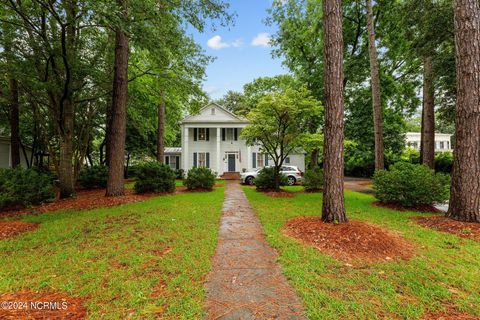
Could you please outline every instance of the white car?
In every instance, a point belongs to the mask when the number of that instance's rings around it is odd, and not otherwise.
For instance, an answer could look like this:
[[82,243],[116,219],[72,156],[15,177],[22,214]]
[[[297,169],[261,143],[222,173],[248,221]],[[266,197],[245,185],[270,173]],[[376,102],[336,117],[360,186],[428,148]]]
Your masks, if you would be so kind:
[[[303,182],[303,172],[295,166],[285,165],[280,168],[280,173],[286,176],[288,185],[294,185],[299,182]],[[240,177],[241,183],[244,184],[253,185],[254,181],[258,174],[263,168],[260,168],[253,171],[245,172],[241,172]]]

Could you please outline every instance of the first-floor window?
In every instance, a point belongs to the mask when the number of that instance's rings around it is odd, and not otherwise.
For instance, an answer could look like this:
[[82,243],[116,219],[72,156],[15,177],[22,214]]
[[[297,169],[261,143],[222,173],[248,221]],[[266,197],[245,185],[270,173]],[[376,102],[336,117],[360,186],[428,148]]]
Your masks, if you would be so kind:
[[179,156],[167,156],[169,155],[165,156],[165,164],[170,166],[170,168],[174,170],[178,170],[179,168],[180,163]]
[[205,167],[209,168],[210,167],[209,154],[208,152],[195,152],[193,155],[194,168],[195,167]]
[[441,141],[440,144],[440,149],[444,149],[444,141]]
[[256,158],[257,162],[257,168],[260,168],[264,166],[264,155],[261,153],[257,153],[257,160]]
[[285,163],[288,164],[290,164],[290,157],[287,156],[285,159]]

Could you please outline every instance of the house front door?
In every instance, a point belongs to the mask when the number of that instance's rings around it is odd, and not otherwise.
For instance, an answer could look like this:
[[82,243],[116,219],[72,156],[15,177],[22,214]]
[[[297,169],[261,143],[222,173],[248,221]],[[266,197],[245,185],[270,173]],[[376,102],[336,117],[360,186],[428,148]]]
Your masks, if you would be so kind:
[[228,154],[228,172],[235,172],[236,170],[236,155],[234,154]]

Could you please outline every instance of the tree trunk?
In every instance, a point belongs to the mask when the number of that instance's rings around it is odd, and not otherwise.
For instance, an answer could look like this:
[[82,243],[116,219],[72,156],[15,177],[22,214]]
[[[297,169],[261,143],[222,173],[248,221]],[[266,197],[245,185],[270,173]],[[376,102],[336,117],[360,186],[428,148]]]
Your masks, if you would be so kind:
[[19,108],[18,87],[18,83],[16,79],[10,79],[9,83],[10,95],[10,125],[11,133],[10,137],[11,157],[11,163],[12,167],[20,166],[21,162],[20,157],[20,146],[19,123]]
[[457,81],[456,122],[456,143],[454,151],[450,204],[447,216],[460,221],[480,222],[480,9],[478,0],[455,0],[454,7],[455,51]]
[[161,94],[161,100],[158,106],[158,118],[157,139],[157,159],[162,165],[164,162],[164,143],[165,121],[165,101],[163,91]]
[[344,150],[343,146],[344,132],[344,125],[343,118],[344,114],[343,97],[343,46],[342,23],[342,0],[323,0],[324,32],[324,52],[325,70],[324,74],[325,90],[325,114],[324,137],[324,187],[322,215],[323,222],[337,222],[342,223],[347,221],[344,203],[343,183],[344,173]]
[[[107,146],[108,176],[107,183],[106,196],[117,196],[124,195],[124,171],[125,149],[126,127],[126,112],[128,92],[128,63],[129,47],[128,38],[125,32],[119,26],[116,31],[114,72],[113,87],[112,104],[110,117],[110,127],[108,131]],[[127,18],[126,0],[117,0],[118,5],[123,8],[125,21]]]
[[58,128],[60,139],[60,149],[58,169],[58,173],[60,193],[60,198],[67,198],[75,195],[75,191],[74,187],[75,181],[73,169],[73,145],[74,115],[74,107],[70,98],[68,98],[64,101],[63,108],[63,115],[62,128]]
[[421,141],[421,163],[426,165],[432,169],[434,169],[435,148],[435,129],[434,100],[433,69],[432,56],[430,55],[424,57],[423,92],[423,105],[422,118]]
[[376,47],[375,40],[375,36],[373,16],[372,2],[371,0],[367,0],[367,17],[368,39],[368,43],[370,60],[371,82],[372,97],[374,130],[375,146],[375,170],[384,170],[384,150],[383,133],[382,112],[380,88],[380,81]]
[[319,150],[320,149],[316,148],[311,152],[310,157],[310,169],[313,169],[317,167],[318,165],[318,160]]

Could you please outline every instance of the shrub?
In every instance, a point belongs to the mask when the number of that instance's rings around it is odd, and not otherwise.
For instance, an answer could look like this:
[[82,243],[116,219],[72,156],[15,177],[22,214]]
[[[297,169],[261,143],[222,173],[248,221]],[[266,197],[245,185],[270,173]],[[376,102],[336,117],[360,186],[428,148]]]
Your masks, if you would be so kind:
[[175,170],[176,178],[176,179],[180,179],[183,180],[184,178],[184,170],[182,169],[177,169]]
[[215,174],[211,169],[203,167],[197,167],[191,169],[188,171],[186,179],[184,180],[184,184],[188,190],[212,190],[215,183]]
[[53,189],[53,185],[51,176],[47,174],[41,173],[33,169],[14,168],[16,169],[0,169],[0,209],[8,207],[33,205],[53,200],[55,196]]
[[175,172],[167,165],[161,164],[156,161],[151,161],[139,165],[137,175],[137,180],[134,186],[136,193],[157,192],[175,192]]
[[376,171],[374,175],[373,184],[376,198],[382,202],[395,203],[407,207],[422,205],[431,205],[437,202],[442,202],[448,199],[449,193],[449,177],[441,173],[436,173],[426,166],[400,162],[391,166],[389,171],[383,170]]
[[324,180],[323,177],[323,172],[322,168],[318,167],[315,168],[306,170],[304,177],[304,182],[303,184],[306,191],[311,192],[318,191],[322,189]]
[[[259,172],[257,176],[254,181],[255,185],[258,190],[264,190],[275,189],[275,168],[273,167],[266,167],[259,171]],[[280,173],[280,186],[287,185],[287,177]]]
[[435,172],[451,173],[453,165],[453,156],[452,152],[440,152],[442,153],[437,153],[435,156]]
[[96,165],[95,166],[85,167],[80,171],[79,178],[78,180],[82,187],[87,188],[85,189],[105,188],[107,184],[108,173],[108,169],[106,166]]

